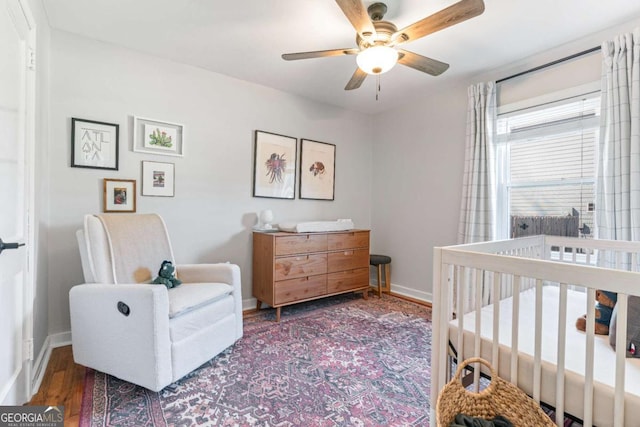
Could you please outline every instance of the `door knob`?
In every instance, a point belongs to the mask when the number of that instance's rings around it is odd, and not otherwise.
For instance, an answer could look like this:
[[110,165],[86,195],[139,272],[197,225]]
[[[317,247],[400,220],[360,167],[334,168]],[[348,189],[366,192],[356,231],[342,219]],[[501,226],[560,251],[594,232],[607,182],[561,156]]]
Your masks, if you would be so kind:
[[8,249],[16,249],[21,246],[23,246],[26,244],[22,243],[16,243],[18,242],[10,243],[4,243],[0,237],[0,252],[1,254],[3,250]]

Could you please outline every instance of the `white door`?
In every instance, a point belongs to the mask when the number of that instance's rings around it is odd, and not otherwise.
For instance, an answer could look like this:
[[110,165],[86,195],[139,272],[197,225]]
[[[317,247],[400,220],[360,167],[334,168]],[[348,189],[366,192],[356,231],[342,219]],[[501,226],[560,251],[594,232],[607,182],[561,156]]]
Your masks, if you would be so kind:
[[30,397],[30,346],[32,335],[31,309],[32,303],[32,280],[29,272],[27,247],[18,245],[29,243],[27,209],[30,198],[27,148],[30,135],[30,112],[33,107],[29,105],[28,89],[32,71],[27,64],[29,54],[29,29],[24,12],[17,1],[0,0],[0,80],[0,239],[2,239],[0,257],[0,405],[13,405],[25,403]]

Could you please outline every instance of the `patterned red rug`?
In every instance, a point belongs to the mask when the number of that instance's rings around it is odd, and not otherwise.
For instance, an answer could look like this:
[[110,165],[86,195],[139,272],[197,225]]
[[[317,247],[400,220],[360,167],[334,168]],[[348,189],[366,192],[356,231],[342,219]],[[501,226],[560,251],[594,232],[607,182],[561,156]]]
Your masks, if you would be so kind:
[[234,345],[184,378],[156,393],[93,370],[87,372],[79,426],[178,426],[199,425],[224,426],[429,426],[431,313],[428,308],[386,295],[363,300],[361,296],[350,294],[284,308],[281,323],[274,323],[274,310],[263,310],[245,320],[244,337]]

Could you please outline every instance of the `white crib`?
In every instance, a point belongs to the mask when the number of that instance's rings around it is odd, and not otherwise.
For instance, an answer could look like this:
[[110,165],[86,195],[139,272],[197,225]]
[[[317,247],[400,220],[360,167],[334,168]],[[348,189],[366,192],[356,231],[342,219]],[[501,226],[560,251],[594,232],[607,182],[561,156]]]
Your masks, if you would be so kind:
[[[640,243],[548,236],[533,236],[510,240],[434,248],[434,269],[431,419],[435,427],[435,404],[439,393],[451,376],[451,358],[455,355],[461,360],[478,356],[490,361],[500,376],[512,382],[538,402],[543,402],[555,408],[557,414],[567,413],[582,420],[585,426],[640,426],[640,359],[626,357],[628,296],[640,296]],[[609,345],[609,336],[594,335],[595,289],[609,290],[618,293],[616,351]],[[575,327],[576,318],[587,313],[587,333],[577,331]],[[606,259],[611,268],[597,267],[596,261]],[[556,425],[563,426],[562,416],[557,416]],[[476,368],[474,374],[476,386],[480,372]]]

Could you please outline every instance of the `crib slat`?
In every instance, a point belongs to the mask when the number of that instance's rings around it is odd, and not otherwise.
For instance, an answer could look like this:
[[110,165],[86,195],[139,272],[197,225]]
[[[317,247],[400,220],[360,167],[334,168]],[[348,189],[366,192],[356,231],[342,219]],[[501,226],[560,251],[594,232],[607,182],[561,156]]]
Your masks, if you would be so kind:
[[[441,348],[441,335],[449,335],[443,331],[443,318],[449,317],[442,313],[442,303],[444,300],[442,297],[443,289],[448,286],[445,271],[445,264],[442,263],[442,249],[438,247],[434,247],[433,292],[433,301],[432,312],[433,320],[432,337],[433,343],[431,364],[432,368],[432,387],[430,397],[431,402],[437,402],[438,395],[441,389],[445,384],[442,380],[448,371],[447,364],[446,348]],[[430,408],[430,419],[435,420],[436,415],[435,404],[431,403]]]
[[[443,264],[441,274],[441,284],[444,288],[441,292],[441,299],[442,307],[448,307],[447,303],[451,297],[455,281],[460,279],[456,277],[455,272],[454,264]],[[441,362],[443,367],[440,371],[444,371],[440,378],[441,387],[447,383],[452,375],[449,365],[448,352],[449,340],[448,333],[442,333],[439,338],[439,345],[441,357]],[[443,309],[441,315],[441,328],[448,324],[452,317],[452,314]]]
[[[435,398],[437,402],[437,395],[442,387],[447,383],[448,377],[450,370],[448,366],[447,352],[448,346],[448,334],[443,331],[438,331],[438,335],[434,335],[434,339],[437,343],[438,352],[433,352],[436,357],[434,361],[439,368],[435,375],[438,386],[435,392]],[[446,312],[447,302],[450,297],[450,288],[453,282],[453,265],[441,264],[440,269],[440,283],[439,296],[440,310],[438,311],[439,321],[439,328],[442,329],[447,325],[450,318],[450,314]],[[434,314],[437,308],[433,306]]]
[[457,279],[458,304],[457,315],[458,326],[457,337],[457,344],[456,348],[458,356],[458,363],[464,359],[464,322],[465,306],[467,297],[466,290],[466,280],[469,270],[458,266],[456,270],[458,274]]
[[583,425],[590,426],[593,424],[593,393],[594,371],[594,367],[595,319],[595,289],[587,288],[587,300],[586,337],[585,373],[583,421]]
[[542,311],[543,295],[542,280],[538,279],[536,282],[536,293],[535,300],[536,304],[535,315],[535,336],[534,359],[533,382],[533,398],[538,404],[540,403],[541,383],[541,357],[542,351],[541,347],[542,343]]
[[511,346],[512,350],[511,357],[511,365],[510,382],[517,386],[518,380],[518,350],[519,314],[520,289],[521,281],[521,276],[513,276],[513,298],[512,327]]
[[500,291],[502,274],[494,272],[493,275],[493,294],[494,298],[493,313],[492,356],[492,364],[497,371],[499,371],[499,339],[500,309],[500,304],[501,296]]
[[565,366],[566,338],[567,299],[567,284],[561,282],[560,286],[558,324],[557,361],[556,395],[556,423],[558,427],[563,427],[564,417],[564,388]]
[[[481,319],[483,299],[483,284],[484,270],[474,270],[475,276],[476,303],[475,306],[475,329],[474,356],[481,357]],[[479,392],[480,384],[480,366],[474,370],[474,389],[477,394]]]
[[614,427],[622,427],[624,424],[624,406],[625,374],[626,344],[628,307],[628,295],[618,293],[617,305],[616,355],[616,365],[614,403]]

